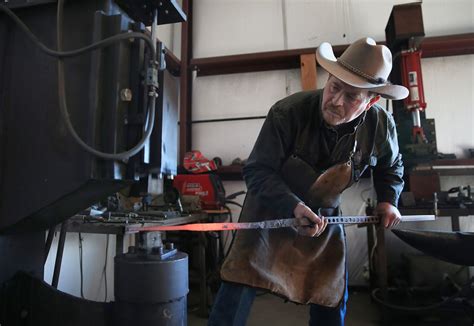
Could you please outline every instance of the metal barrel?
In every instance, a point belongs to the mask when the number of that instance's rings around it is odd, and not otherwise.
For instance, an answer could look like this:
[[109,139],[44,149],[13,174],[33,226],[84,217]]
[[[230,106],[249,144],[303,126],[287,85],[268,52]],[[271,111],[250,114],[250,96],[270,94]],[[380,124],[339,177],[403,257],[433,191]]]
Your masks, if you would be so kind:
[[187,324],[187,302],[186,298],[188,291],[188,255],[175,250],[171,251],[156,250],[146,254],[133,253],[122,254],[115,257],[115,286],[114,325],[152,325],[181,326]]

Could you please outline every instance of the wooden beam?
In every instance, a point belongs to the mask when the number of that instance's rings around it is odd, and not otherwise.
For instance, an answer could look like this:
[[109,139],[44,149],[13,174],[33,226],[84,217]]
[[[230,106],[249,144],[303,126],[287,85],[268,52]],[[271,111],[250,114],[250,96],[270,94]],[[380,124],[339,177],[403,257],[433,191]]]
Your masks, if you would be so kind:
[[474,54],[474,33],[470,33],[466,34],[461,34],[445,36],[433,37],[425,38],[421,45],[422,54],[422,58],[439,57],[452,56],[457,55],[461,55]]
[[166,70],[170,73],[175,77],[180,76],[181,64],[181,62],[169,49],[165,48],[165,50]]
[[[197,71],[197,76],[215,75],[237,73],[290,69],[298,69],[300,66],[300,56],[304,54],[314,54],[317,48],[300,48],[302,49],[287,50],[255,53],[214,57],[192,59],[190,62],[190,68]],[[425,37],[421,45],[422,57],[426,58],[431,57],[459,55],[474,54],[474,33],[468,33],[466,34],[461,34],[438,37]],[[341,55],[348,45],[338,45],[333,47],[336,57]],[[385,44],[385,42],[378,42],[378,44]]]
[[316,59],[315,52],[311,54],[303,54],[300,56],[301,76],[301,83],[303,91],[317,89],[317,76],[316,63]]
[[[249,72],[278,70],[289,69],[296,69],[300,68],[300,55],[305,54],[310,54],[315,53],[316,48],[303,48],[299,49],[276,51],[225,56],[202,58],[191,60],[191,69],[196,70],[198,76],[214,75]],[[347,46],[334,46],[335,55],[340,55]]]
[[181,44],[181,52],[180,97],[180,111],[179,115],[180,119],[179,130],[179,162],[182,162],[184,158],[184,154],[192,148],[191,136],[192,106],[192,73],[190,69],[188,69],[190,61],[192,57],[192,6],[192,0],[183,0],[183,10],[187,16],[187,21],[182,23]]

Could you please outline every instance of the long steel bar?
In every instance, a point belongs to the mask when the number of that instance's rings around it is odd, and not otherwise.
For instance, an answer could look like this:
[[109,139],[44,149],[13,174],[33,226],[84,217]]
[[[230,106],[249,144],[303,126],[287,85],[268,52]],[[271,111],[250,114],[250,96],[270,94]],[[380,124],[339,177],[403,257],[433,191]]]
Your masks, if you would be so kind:
[[[161,226],[146,226],[144,227],[135,225],[127,226],[125,231],[128,233],[134,233],[142,231],[193,231],[197,232],[216,231],[238,230],[247,229],[267,229],[287,227],[302,226],[311,225],[311,222],[294,218],[282,219],[266,220],[258,222],[218,223],[198,223],[181,225],[169,226],[165,225]],[[333,217],[325,217],[329,224],[378,224],[381,219],[377,216],[337,216]],[[402,222],[425,221],[435,220],[435,215],[406,215],[402,217]]]

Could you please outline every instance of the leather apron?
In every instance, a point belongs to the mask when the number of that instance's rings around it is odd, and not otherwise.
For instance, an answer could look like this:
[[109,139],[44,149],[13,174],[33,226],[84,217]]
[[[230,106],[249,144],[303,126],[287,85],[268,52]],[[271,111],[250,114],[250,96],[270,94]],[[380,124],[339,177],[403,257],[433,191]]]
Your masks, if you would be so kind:
[[[337,307],[342,300],[346,284],[346,264],[345,259],[346,251],[344,230],[342,224],[327,225],[326,230],[318,237],[299,236],[296,228],[288,228],[238,231],[229,254],[221,269],[221,278],[226,281],[244,284],[254,287],[266,289],[291,301],[303,304],[312,303],[330,307]],[[342,191],[353,184],[354,176],[353,151],[347,161],[345,161],[319,173],[307,163],[296,155],[289,156],[280,172],[283,179],[290,189],[314,211],[324,216],[337,216]],[[248,193],[246,197],[240,217],[241,222],[258,221],[277,218],[269,207],[261,205],[254,194]]]

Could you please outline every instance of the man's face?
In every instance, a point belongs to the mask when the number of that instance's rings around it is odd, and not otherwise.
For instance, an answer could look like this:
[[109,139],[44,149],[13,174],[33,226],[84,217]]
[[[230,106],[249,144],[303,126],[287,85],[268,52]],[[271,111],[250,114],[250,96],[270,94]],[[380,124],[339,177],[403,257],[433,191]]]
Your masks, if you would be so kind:
[[333,126],[337,126],[351,121],[355,119],[371,106],[379,98],[377,97],[370,96],[367,90],[362,89],[351,86],[331,75],[324,89],[322,103],[322,115],[327,124]]

